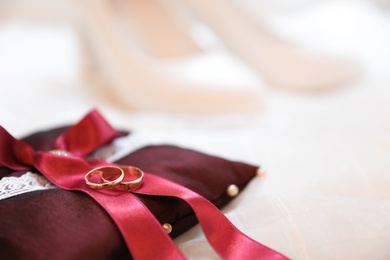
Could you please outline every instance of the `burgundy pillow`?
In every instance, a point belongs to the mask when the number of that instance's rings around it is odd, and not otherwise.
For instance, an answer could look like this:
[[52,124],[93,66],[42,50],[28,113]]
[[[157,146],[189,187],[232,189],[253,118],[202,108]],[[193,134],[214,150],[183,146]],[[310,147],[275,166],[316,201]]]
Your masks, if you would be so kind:
[[[81,192],[54,189],[48,190],[35,191],[8,198],[0,201],[0,259],[127,259],[131,256],[121,235],[111,218],[100,205],[87,195]],[[228,203],[233,198],[225,191],[230,184],[236,184],[241,191],[255,175],[258,167],[239,162],[235,162],[191,150],[170,145],[146,146],[129,154],[115,162],[122,165],[130,165],[138,167],[146,172],[157,175],[175,182],[188,188],[200,194],[220,208]],[[196,224],[197,220],[192,210],[187,203],[177,198],[136,195],[154,215],[161,224],[168,223],[172,226],[172,231],[169,235],[173,238],[181,234]],[[68,128],[60,128],[37,133],[22,139],[37,150],[52,150],[54,146],[54,140]],[[25,173],[12,171],[0,166],[0,178],[7,176],[17,176]]]

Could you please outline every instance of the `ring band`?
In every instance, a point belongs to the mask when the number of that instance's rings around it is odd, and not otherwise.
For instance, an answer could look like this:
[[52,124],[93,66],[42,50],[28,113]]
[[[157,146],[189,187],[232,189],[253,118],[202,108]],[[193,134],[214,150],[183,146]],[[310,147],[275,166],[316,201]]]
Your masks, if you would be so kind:
[[[125,176],[133,176],[138,177],[134,180],[125,182],[124,180],[120,181],[119,186],[120,188],[124,188],[128,191],[130,191],[135,190],[142,186],[143,183],[144,173],[143,171],[136,167],[130,166],[120,166],[120,167],[123,171]],[[108,180],[108,176],[109,177],[107,172],[103,172],[101,175],[101,179],[102,179],[104,183],[110,183],[110,185],[113,181]]]
[[[124,173],[123,169],[121,167],[113,166],[101,166],[103,167],[98,167],[93,169],[86,174],[85,176],[85,180],[86,184],[92,188],[99,189],[107,187],[109,187],[120,184],[123,179],[125,174]],[[105,181],[102,183],[97,183],[90,181],[90,178],[95,175],[96,175],[99,174],[102,176],[105,174],[108,176],[116,175],[120,175],[115,179],[107,182]]]

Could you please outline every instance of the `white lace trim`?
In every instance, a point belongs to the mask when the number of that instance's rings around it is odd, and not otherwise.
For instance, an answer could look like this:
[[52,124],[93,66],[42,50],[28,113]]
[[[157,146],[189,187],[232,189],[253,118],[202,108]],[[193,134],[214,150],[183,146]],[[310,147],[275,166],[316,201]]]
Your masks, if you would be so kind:
[[58,188],[50,182],[43,176],[35,173],[28,172],[19,177],[3,177],[0,181],[0,200],[4,199],[18,195],[28,192],[40,190],[53,189]]
[[[33,191],[51,189],[58,188],[43,176],[36,173],[28,172],[19,177],[3,177],[0,181],[0,200],[8,198],[29,192]],[[111,162],[115,161],[119,159],[128,154],[151,144],[151,143],[137,135],[133,134],[127,136],[118,138],[114,140],[112,144],[106,146],[98,150],[93,156],[94,158],[101,159]]]

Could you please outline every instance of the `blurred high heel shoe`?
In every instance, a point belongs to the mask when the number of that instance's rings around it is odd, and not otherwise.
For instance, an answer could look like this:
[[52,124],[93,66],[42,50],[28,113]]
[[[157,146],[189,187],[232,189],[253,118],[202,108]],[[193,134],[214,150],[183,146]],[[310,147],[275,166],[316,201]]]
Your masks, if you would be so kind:
[[274,36],[265,26],[258,17],[254,18],[253,13],[249,13],[243,8],[243,4],[239,1],[227,0],[229,1],[219,0],[210,1],[202,0],[183,0],[181,2],[212,29],[230,51],[235,54],[248,64],[252,66],[263,79],[271,86],[280,88],[285,90],[304,91],[310,91],[327,90],[344,85],[358,78],[362,71],[361,66],[356,62],[351,60],[338,57],[330,57],[311,53],[304,49],[284,41]]
[[[184,79],[180,69],[176,74],[174,68],[183,68],[180,62],[175,62],[178,56],[196,56],[196,45],[186,38],[183,44],[176,43],[176,47],[169,44],[169,37],[180,37],[174,32],[168,33],[169,29],[173,26],[164,28],[163,24],[159,24],[158,15],[156,8],[149,9],[150,14],[136,14],[137,9],[131,12],[132,8],[143,9],[142,5],[148,2],[149,5],[159,4],[159,1],[131,1],[127,3],[123,1],[92,0],[74,1],[81,15],[83,28],[82,36],[89,40],[85,50],[93,52],[91,65],[99,69],[97,74],[105,82],[100,85],[100,92],[111,97],[112,102],[126,108],[168,112],[209,114],[207,113],[223,113],[257,111],[261,103],[261,92],[259,88],[245,86],[241,83],[236,87],[229,86],[229,77],[219,83],[197,83],[193,81]],[[130,16],[133,20],[138,19],[143,23],[152,23],[142,27],[137,34],[137,27],[125,16]],[[161,31],[156,35],[144,29],[146,27],[153,28],[154,26]],[[153,51],[152,55],[146,53],[141,47],[150,47]],[[140,38],[149,38],[149,46],[141,42]],[[227,72],[213,68],[222,75]],[[146,17],[155,17],[151,21]],[[139,34],[145,37],[133,37]],[[160,34],[165,30],[167,34]],[[196,69],[205,69],[198,66]],[[164,60],[169,56],[169,60]]]

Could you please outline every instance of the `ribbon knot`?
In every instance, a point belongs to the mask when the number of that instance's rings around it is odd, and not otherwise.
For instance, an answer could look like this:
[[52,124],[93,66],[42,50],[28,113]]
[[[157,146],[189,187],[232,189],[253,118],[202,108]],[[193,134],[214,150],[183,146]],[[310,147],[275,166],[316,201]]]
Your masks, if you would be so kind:
[[235,228],[219,210],[210,202],[198,194],[182,186],[152,174],[145,173],[143,186],[132,192],[123,192],[119,194],[105,193],[89,188],[86,184],[84,179],[85,173],[98,166],[111,165],[103,161],[89,160],[83,158],[104,144],[108,143],[121,134],[111,127],[97,111],[93,110],[77,124],[71,127],[55,141],[55,149],[68,150],[73,156],[62,156],[43,151],[36,151],[29,145],[12,137],[4,128],[0,127],[0,166],[15,170],[26,170],[35,168],[53,183],[62,189],[71,190],[78,190],[88,194],[106,210],[118,227],[134,259],[186,259],[157,220],[144,204],[139,200],[135,194],[140,194],[152,196],[165,196],[176,197],[186,201],[192,207],[209,242],[220,256],[225,259],[287,259],[286,257],[255,241],[245,235]]

